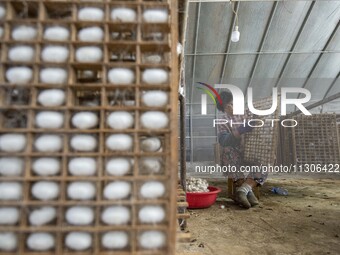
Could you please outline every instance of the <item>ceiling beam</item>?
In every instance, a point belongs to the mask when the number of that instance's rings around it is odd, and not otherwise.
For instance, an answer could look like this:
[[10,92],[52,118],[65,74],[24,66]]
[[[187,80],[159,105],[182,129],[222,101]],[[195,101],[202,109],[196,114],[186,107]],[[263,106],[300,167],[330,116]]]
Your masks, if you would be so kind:
[[293,51],[295,52],[289,51],[284,51],[276,52],[272,51],[254,52],[228,52],[230,53],[222,52],[215,52],[195,53],[197,54],[191,53],[187,53],[183,55],[188,56],[210,56],[229,55],[264,55],[269,54],[273,55],[278,54],[311,54],[330,53],[340,53],[340,50],[329,50],[323,51],[319,50],[321,51]]
[[[306,87],[314,72],[321,59],[323,55],[323,53],[321,53],[318,57],[309,73],[305,82],[303,83],[302,88],[304,88]],[[323,48],[322,51],[326,51],[326,50],[334,38],[339,27],[340,23],[340,21],[339,21],[336,26],[333,30],[331,34]],[[302,93],[299,93],[297,98],[300,98],[301,94]],[[296,110],[296,105],[295,108]]]
[[[330,43],[331,43],[335,36],[340,24],[340,22],[339,20],[336,26],[332,32],[332,33],[326,43],[322,50],[322,52],[326,51]],[[318,58],[315,62],[312,68],[307,77],[308,77],[306,81],[303,85],[302,87],[305,88],[308,82],[315,70],[319,62],[323,55],[323,53],[321,53]]]
[[[260,43],[259,47],[258,52],[262,52],[264,44],[266,40],[269,33],[269,30],[273,20],[278,4],[278,2],[275,2],[271,10],[270,16],[266,25],[265,31]],[[253,80],[258,63],[260,58],[260,54],[257,54],[251,71],[251,74],[248,85],[243,92],[247,91],[247,88],[251,87],[251,84]]]
[[[338,72],[337,76],[335,78],[332,83],[327,90],[323,98],[323,100],[326,98],[335,85],[340,76],[340,72]],[[323,113],[323,107],[320,112],[321,113]]]
[[[299,29],[298,33],[294,40],[293,44],[290,50],[292,52],[294,51],[297,44],[304,28],[309,18],[315,4],[314,0],[310,5],[306,15],[304,18],[303,22]],[[275,87],[281,87],[279,86],[288,64],[292,55],[293,54],[288,54],[288,55],[283,66],[279,75],[278,80],[275,85]]]
[[[230,50],[231,41],[231,37],[235,24],[236,20],[236,16],[234,12],[233,13],[232,20],[227,40],[227,44],[224,58],[223,63],[223,65],[221,71],[220,81],[219,83],[221,84],[223,80],[223,78],[225,74],[226,65],[228,60],[228,54]],[[240,4],[239,2],[235,2],[235,9],[234,9],[237,14],[239,9]],[[234,8],[233,6],[230,8]]]
[[[324,98],[321,100],[310,105],[305,107],[308,110],[312,109],[316,107],[320,106],[335,100],[339,98],[340,98],[340,92],[338,92],[338,93],[326,98]],[[299,114],[301,113],[301,110],[297,110],[289,114],[288,115],[289,118]]]

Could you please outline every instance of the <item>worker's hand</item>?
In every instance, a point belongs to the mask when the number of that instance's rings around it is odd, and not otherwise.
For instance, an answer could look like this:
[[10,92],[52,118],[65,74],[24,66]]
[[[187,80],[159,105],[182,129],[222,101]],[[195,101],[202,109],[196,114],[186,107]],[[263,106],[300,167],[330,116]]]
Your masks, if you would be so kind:
[[247,122],[245,125],[246,126],[241,126],[237,128],[237,130],[239,133],[241,135],[245,133],[251,132],[253,128],[254,127],[250,127]]

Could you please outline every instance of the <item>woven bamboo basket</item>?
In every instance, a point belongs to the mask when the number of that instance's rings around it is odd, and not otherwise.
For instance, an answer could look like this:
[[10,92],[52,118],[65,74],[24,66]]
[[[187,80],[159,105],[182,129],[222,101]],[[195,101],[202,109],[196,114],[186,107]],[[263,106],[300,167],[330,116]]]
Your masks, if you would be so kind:
[[[267,119],[278,119],[278,114],[279,110],[276,110],[273,114],[262,117],[263,116],[256,116],[254,119],[262,120],[262,123],[257,121],[250,124],[259,126],[264,125],[261,127],[257,127],[253,128],[252,132],[246,134],[244,146],[245,146],[244,155],[244,160],[250,162],[254,164],[273,165],[276,163],[277,146],[279,137],[279,125],[277,121],[273,122],[264,120]],[[272,97],[268,97],[254,102],[255,109],[263,110],[271,108],[273,102]],[[277,101],[280,102],[280,100]]]
[[293,145],[294,157],[296,164],[337,164],[340,162],[339,141],[336,118],[336,114],[316,114],[311,116],[300,115],[294,118],[299,123],[293,130]]

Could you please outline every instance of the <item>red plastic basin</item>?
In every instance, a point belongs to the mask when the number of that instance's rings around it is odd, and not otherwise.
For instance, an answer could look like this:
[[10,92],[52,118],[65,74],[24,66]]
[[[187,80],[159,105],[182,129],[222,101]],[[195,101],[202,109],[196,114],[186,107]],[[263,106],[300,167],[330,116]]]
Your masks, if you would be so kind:
[[197,193],[189,192],[186,193],[186,198],[189,205],[188,208],[191,209],[207,208],[214,204],[216,200],[217,196],[218,193],[222,190],[216,187],[210,186],[208,187],[209,191],[210,192],[201,192]]

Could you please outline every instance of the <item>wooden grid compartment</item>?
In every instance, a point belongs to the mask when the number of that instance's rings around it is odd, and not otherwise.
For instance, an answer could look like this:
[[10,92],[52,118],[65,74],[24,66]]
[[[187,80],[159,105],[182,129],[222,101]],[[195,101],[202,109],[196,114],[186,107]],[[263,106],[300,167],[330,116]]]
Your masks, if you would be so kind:
[[[0,163],[13,158],[21,169],[15,174],[9,174],[0,167],[0,186],[9,182],[20,187],[18,197],[8,199],[0,198],[0,212],[5,208],[14,208],[18,213],[18,219],[12,224],[3,225],[0,218],[0,234],[9,233],[15,236],[17,243],[16,247],[8,250],[0,250],[0,254],[137,254],[175,254],[175,248],[177,217],[177,111],[178,61],[176,52],[177,38],[177,2],[166,0],[93,1],[73,0],[66,1],[34,0],[21,1],[17,0],[4,0],[0,4],[6,11],[5,17],[0,20],[0,26],[3,30],[1,41],[0,88]],[[159,111],[165,113],[170,122],[165,128],[155,129],[144,128],[141,123],[141,115],[150,111]],[[125,207],[131,216],[125,224],[109,224],[103,221],[103,215],[106,209],[112,207]],[[86,224],[71,224],[66,218],[67,211],[76,206],[85,207],[92,211],[94,216],[92,220]],[[134,124],[126,129],[114,129],[108,125],[107,119],[110,114],[121,110],[131,114]],[[145,223],[140,221],[139,214],[143,206],[158,206],[165,211],[164,219],[156,223]],[[112,231],[127,233],[128,242],[125,247],[117,249],[104,247],[102,243],[103,236]],[[91,246],[80,251],[74,250],[66,245],[67,236],[74,232],[86,233],[91,240]],[[31,250],[27,243],[29,238],[36,233],[47,233],[55,244],[43,251]],[[131,148],[122,151],[109,149],[106,142],[109,137],[118,134],[128,135],[133,141]],[[160,84],[149,84],[142,81],[143,71],[156,68],[164,70],[169,74],[168,81]],[[117,182],[129,183],[131,190],[125,198],[111,199],[104,194],[108,185]],[[145,105],[141,97],[149,91],[164,91],[169,99],[165,105],[154,107]],[[121,84],[111,82],[108,73],[113,68],[123,68],[131,70],[134,75],[133,82]],[[143,12],[150,9],[166,9],[169,14],[168,21],[163,23],[147,23],[143,18]],[[83,112],[94,113],[98,120],[97,124],[84,129],[74,126],[72,120],[75,115]],[[165,243],[157,248],[148,248],[141,245],[142,235],[148,231],[155,231],[162,234]],[[56,217],[38,226],[34,225],[31,218],[34,211],[48,206],[56,211]],[[13,151],[6,151],[3,146],[3,138],[5,134],[22,135],[25,140],[24,148]],[[112,21],[111,10],[122,7],[132,9],[137,13],[135,22]],[[77,51],[84,47],[94,47],[101,50],[103,56],[97,61],[80,61]],[[38,115],[45,112],[51,112],[61,117],[62,121],[58,127],[45,127],[38,124]],[[103,20],[80,20],[77,13],[85,7],[100,8],[103,12]],[[41,183],[56,184],[57,193],[44,200],[33,192],[34,187]],[[158,182],[164,189],[163,195],[152,197],[142,197],[141,192],[146,182]],[[71,188],[74,183],[83,183],[95,191],[94,195],[83,198],[72,195]],[[98,27],[103,33],[103,38],[96,40],[83,40],[79,34],[84,28]],[[141,150],[142,140],[156,136],[161,144],[161,149],[152,152]],[[66,50],[67,56],[63,58],[57,55],[49,60],[44,59],[43,52],[50,46],[61,47]],[[68,36],[61,40],[46,37],[46,30],[56,26],[66,29]],[[30,77],[23,77],[24,82],[15,82],[7,71],[17,67],[25,67]],[[128,170],[115,175],[108,170],[111,160],[120,160],[128,165]],[[12,31],[21,27],[32,29],[35,34],[31,39],[19,40]],[[32,52],[32,57],[13,58],[10,52],[23,45]],[[56,94],[44,103],[41,99],[41,94],[51,89],[58,90],[62,98],[58,104],[54,103]],[[75,174],[72,165],[75,161],[88,163],[85,168],[93,165],[94,171]],[[96,141],[94,146],[73,146],[74,138],[82,134],[81,141],[88,139]],[[158,172],[153,173],[148,170],[144,160],[154,159],[160,167]],[[59,82],[54,83],[50,80],[52,72],[42,75],[45,69],[59,70]],[[55,138],[61,146],[54,148],[46,149],[50,140]],[[49,166],[41,166],[41,159],[49,159]],[[40,146],[38,141],[43,138],[48,139]],[[40,168],[49,168],[48,172],[39,171]]]
[[[281,133],[282,149],[281,147],[282,153],[281,151],[282,159],[282,163],[285,165],[289,165],[294,163],[293,141],[292,134],[293,136],[292,129],[292,128],[285,127],[281,127]],[[290,125],[293,125],[293,123],[290,123]]]
[[336,115],[334,114],[316,114],[310,116],[300,115],[294,118],[299,123],[293,130],[294,159],[296,164],[338,164],[340,161],[339,136],[337,128]]
[[[274,165],[276,162],[277,144],[278,142],[279,126],[278,122],[274,122],[274,127],[272,127],[272,123],[264,120],[267,119],[278,119],[278,109],[273,114],[264,116],[266,117],[257,116],[253,119],[261,119],[264,123],[263,127],[259,127],[253,128],[252,132],[246,134],[245,138],[244,147],[244,161],[251,162],[257,164],[269,165]],[[263,110],[268,109],[272,106],[272,97],[268,97],[254,102],[255,109]],[[261,122],[255,122],[251,125],[261,125]],[[280,100],[277,101],[280,102]]]

